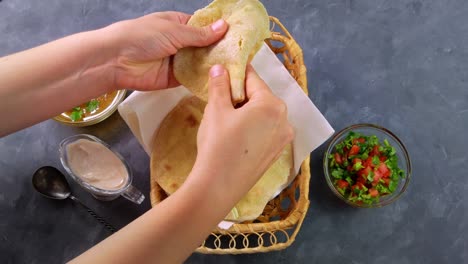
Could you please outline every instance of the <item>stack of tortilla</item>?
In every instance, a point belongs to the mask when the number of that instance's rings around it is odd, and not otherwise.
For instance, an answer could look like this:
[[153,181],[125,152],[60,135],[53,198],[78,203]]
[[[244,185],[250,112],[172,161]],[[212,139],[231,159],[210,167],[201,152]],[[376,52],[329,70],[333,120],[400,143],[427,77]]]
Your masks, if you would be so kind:
[[[191,171],[197,157],[197,133],[201,122],[208,97],[207,86],[209,69],[216,64],[223,64],[229,72],[231,84],[231,96],[233,104],[245,101],[245,70],[247,65],[261,46],[264,40],[270,36],[268,15],[262,4],[257,0],[216,0],[208,6],[196,12],[187,24],[200,27],[208,25],[221,18],[227,21],[229,25],[229,29],[224,38],[211,46],[203,48],[186,48],[178,52],[174,59],[174,75],[179,82],[193,92],[194,96],[185,97],[178,104],[165,118],[161,124],[155,136],[153,149],[151,157],[151,179],[156,181],[168,195],[173,194],[184,182]],[[238,222],[256,219],[262,212],[269,200],[277,194],[280,188],[286,184],[294,177],[293,168],[293,155],[292,144],[285,147],[280,156],[271,166],[254,186],[237,204],[225,219]]]
[[[178,104],[164,119],[159,128],[154,141],[154,145],[151,157],[151,176],[152,180],[156,180],[163,190],[169,195],[173,194],[184,182],[191,171],[196,159],[197,153],[197,134],[203,115],[204,109],[206,104],[198,98],[194,96],[190,96],[181,100]],[[292,147],[290,144],[285,147],[280,156],[264,174],[249,192],[240,200],[225,220],[238,221],[252,220],[256,218],[262,213],[265,206],[268,202],[277,193],[279,188],[287,183],[293,175],[293,160]]]

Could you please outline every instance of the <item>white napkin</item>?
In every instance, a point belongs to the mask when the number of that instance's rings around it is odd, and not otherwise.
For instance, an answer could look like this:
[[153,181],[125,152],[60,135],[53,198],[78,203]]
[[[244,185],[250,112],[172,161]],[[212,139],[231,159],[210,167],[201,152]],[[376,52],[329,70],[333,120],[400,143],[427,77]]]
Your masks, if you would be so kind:
[[[302,161],[315,149],[327,140],[334,132],[331,126],[293,78],[281,62],[265,43],[252,60],[252,65],[260,76],[267,84],[276,96],[280,98],[286,103],[288,110],[288,120],[295,129],[296,135],[293,144],[295,173],[297,174],[300,168]],[[149,156],[153,145],[154,136],[160,124],[167,114],[176,106],[179,101],[190,93],[185,87],[181,86],[175,88],[148,92],[134,92],[124,101],[118,106],[118,111]],[[229,222],[218,225],[221,228],[227,229],[233,224]],[[278,189],[275,196],[288,186],[286,185]]]

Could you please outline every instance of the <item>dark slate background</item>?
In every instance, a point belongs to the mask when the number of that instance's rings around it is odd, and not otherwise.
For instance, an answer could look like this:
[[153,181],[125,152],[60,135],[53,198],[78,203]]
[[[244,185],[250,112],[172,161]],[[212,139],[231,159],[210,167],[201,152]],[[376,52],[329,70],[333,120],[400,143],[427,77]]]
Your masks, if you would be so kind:
[[[468,94],[467,85],[468,57],[468,2],[463,0],[426,0],[422,1],[398,0],[301,0],[279,1],[263,0],[268,12],[282,21],[303,48],[308,72],[310,97],[337,131],[353,123],[370,122],[384,126],[396,133],[406,144],[413,162],[413,178],[407,193],[397,202],[382,209],[353,209],[338,200],[327,187],[321,167],[324,145],[312,153],[311,171],[310,210],[295,243],[284,251],[265,254],[233,256],[208,256],[196,254],[189,258],[188,263],[401,263],[468,263],[468,183],[467,166]],[[0,139],[0,263],[60,263],[70,259],[107,237],[109,233],[83,210],[69,201],[50,201],[33,192],[31,185],[31,175],[39,166],[52,165],[61,169],[58,158],[58,143],[66,136],[78,133],[91,133],[114,145],[129,161],[136,177],[135,184],[148,195],[149,159],[119,116],[115,114],[105,122],[89,128],[70,128],[50,120]],[[92,0],[2,0],[0,4],[0,56],[26,49],[77,32],[98,28],[119,20],[137,17],[154,11],[177,10],[191,13],[210,1]],[[73,184],[73,192],[87,204],[117,226],[122,227],[150,208],[148,198],[141,207],[120,199],[107,203],[99,202]],[[0,125],[8,125],[6,119]]]

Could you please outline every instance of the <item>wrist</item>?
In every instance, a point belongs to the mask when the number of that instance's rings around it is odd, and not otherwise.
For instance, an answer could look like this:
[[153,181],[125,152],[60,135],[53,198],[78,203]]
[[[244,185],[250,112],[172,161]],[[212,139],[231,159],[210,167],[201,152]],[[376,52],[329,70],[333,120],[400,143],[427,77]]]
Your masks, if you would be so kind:
[[116,62],[118,55],[118,46],[119,40],[111,25],[107,27],[83,33],[91,51],[91,55],[84,72],[94,79],[99,86],[102,94],[124,88],[118,86],[115,80]]
[[183,200],[190,204],[192,209],[196,209],[196,214],[202,215],[211,228],[224,219],[235,205],[236,202],[229,198],[231,196],[223,189],[219,188],[217,184],[209,179],[205,174],[200,171],[192,171],[186,181],[178,191],[180,196],[186,197]]
[[217,165],[212,162],[208,162],[207,160],[203,160],[198,156],[194,166],[187,180],[187,185],[200,190],[206,198],[216,203],[218,208],[222,208],[228,212],[232,209],[233,206],[237,203],[238,199],[236,192],[236,188],[227,182],[227,179],[232,178],[227,175],[228,172],[223,169],[223,167]]

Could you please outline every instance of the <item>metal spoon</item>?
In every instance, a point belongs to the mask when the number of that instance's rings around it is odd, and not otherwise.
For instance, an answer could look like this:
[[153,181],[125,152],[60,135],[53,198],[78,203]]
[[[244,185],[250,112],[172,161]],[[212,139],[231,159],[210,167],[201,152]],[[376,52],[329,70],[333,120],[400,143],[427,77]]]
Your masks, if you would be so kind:
[[95,213],[95,212],[81,202],[75,197],[71,193],[69,185],[64,175],[57,169],[53,167],[49,166],[45,166],[40,168],[33,174],[32,183],[35,189],[44,196],[48,198],[62,200],[69,198],[76,202],[87,210],[89,214],[90,214],[106,227],[110,232],[115,233],[117,229]]

